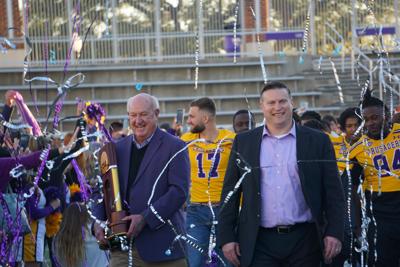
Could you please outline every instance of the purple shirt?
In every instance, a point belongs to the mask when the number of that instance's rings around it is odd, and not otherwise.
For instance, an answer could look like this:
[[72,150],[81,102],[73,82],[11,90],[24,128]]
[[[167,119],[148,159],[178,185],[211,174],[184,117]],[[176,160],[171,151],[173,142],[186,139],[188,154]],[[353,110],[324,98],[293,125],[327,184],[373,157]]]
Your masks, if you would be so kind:
[[261,176],[260,182],[261,188],[261,226],[267,228],[284,225],[291,225],[302,222],[311,221],[312,217],[310,209],[307,205],[302,191],[297,162],[296,137],[295,122],[290,131],[286,134],[279,136],[272,136],[266,126],[264,128],[260,151],[260,156]]

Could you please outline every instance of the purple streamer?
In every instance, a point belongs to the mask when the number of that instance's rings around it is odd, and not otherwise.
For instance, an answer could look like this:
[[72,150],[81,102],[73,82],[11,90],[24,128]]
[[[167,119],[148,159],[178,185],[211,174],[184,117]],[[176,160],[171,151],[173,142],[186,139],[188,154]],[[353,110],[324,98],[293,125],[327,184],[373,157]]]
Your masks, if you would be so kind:
[[[0,204],[3,209],[3,216],[6,222],[8,231],[4,231],[2,235],[2,242],[0,246],[0,263],[3,264],[3,259],[7,261],[4,263],[15,262],[16,257],[13,252],[13,244],[18,244],[18,240],[22,228],[21,219],[21,215],[22,207],[20,210],[19,206],[21,195],[17,195],[16,212],[15,221],[13,221],[9,208],[4,198],[2,193],[0,191]],[[10,234],[11,242],[8,242],[9,238],[8,234]]]
[[[45,24],[45,42],[43,50],[44,50],[45,68],[45,75],[47,78],[48,74],[48,67],[49,53],[48,28],[48,21],[46,21]],[[45,88],[46,114],[48,111],[48,83],[46,80],[45,84]]]
[[19,93],[16,95],[15,102],[17,107],[22,117],[22,120],[26,123],[32,127],[32,134],[37,137],[42,135],[42,132],[38,123],[33,115],[25,103],[21,95]]
[[84,202],[89,200],[89,197],[88,186],[86,182],[86,178],[80,169],[78,164],[76,160],[74,158],[71,162],[74,169],[76,173],[77,177],[83,197]]
[[64,96],[59,99],[59,100],[56,104],[54,108],[54,115],[53,124],[53,128],[57,128],[59,123],[59,114],[60,114],[62,109]]
[[[8,230],[11,230],[11,234],[13,231],[12,232],[13,221],[8,206],[4,198],[2,193],[0,193],[0,203],[2,207],[3,211],[3,216],[5,219],[7,226]],[[8,242],[8,238],[7,233],[5,230],[3,233],[1,248],[0,253],[1,259],[7,259],[7,251],[9,246]],[[3,263],[2,260],[0,262]]]
[[211,257],[211,262],[206,265],[208,267],[218,267],[218,258],[216,253],[213,249]]

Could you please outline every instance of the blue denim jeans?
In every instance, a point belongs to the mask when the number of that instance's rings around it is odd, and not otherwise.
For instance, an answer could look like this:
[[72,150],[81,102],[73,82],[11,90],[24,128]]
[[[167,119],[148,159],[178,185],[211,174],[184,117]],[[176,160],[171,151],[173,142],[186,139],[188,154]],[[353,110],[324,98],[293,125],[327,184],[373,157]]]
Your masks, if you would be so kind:
[[[188,257],[189,267],[202,267],[206,266],[206,262],[209,242],[212,223],[213,217],[209,206],[193,205],[194,206],[189,205],[187,208],[186,229],[190,239],[194,238],[193,242],[203,248],[204,252],[203,254],[192,246],[188,245]],[[227,260],[223,257],[223,253],[220,249],[216,249],[216,253],[221,257],[227,266],[231,266]],[[215,219],[216,221],[219,211],[219,207],[212,207],[215,215]],[[224,266],[219,260],[218,262],[218,266]]]

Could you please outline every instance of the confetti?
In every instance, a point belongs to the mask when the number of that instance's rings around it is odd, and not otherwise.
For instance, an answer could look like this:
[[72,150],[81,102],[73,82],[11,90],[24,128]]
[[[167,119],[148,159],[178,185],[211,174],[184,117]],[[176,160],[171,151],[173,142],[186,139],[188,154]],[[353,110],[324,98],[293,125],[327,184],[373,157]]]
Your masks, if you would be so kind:
[[141,90],[143,86],[143,84],[139,83],[138,82],[135,86],[135,88],[137,91],[141,91]]

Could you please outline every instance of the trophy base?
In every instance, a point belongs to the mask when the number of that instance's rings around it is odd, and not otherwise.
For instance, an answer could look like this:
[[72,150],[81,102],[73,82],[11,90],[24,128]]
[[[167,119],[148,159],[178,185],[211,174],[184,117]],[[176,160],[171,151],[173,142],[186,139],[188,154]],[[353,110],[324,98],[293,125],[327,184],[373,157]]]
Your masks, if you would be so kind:
[[109,230],[107,233],[106,239],[108,240],[108,245],[100,245],[100,249],[105,250],[115,250],[128,251],[129,248],[128,243],[128,239],[126,235],[128,231],[129,225],[129,221],[123,221],[122,219],[127,216],[127,212],[123,210],[121,211],[111,212],[111,222],[113,222],[109,224]]
[[114,233],[111,235],[117,235],[126,234],[128,231],[128,227],[129,229],[128,222],[130,221],[123,221],[122,219],[127,216],[127,212],[123,210],[122,211],[112,212],[111,215],[111,222],[109,225],[110,228],[112,233]]
[[105,244],[99,245],[99,248],[103,250],[114,250],[127,251],[129,250],[129,246],[128,242],[129,240],[126,235],[126,233],[123,234],[113,235],[106,238],[108,242]]

